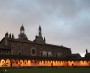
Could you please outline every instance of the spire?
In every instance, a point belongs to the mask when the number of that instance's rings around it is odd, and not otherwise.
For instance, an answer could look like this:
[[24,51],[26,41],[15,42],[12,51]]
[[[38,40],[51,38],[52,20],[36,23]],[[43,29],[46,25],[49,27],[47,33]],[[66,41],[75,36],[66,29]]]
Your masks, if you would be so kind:
[[87,55],[88,51],[86,48],[86,53]]
[[22,25],[20,28],[20,33],[24,33],[25,30],[23,24]]
[[44,38],[44,42],[46,42],[45,36]]
[[25,30],[23,24],[22,25],[20,29],[22,31],[24,31]]
[[40,25],[39,28],[39,37],[42,37],[42,30]]
[[11,38],[11,32],[9,35],[9,38]]
[[13,33],[12,35],[12,39],[14,39],[15,38]]
[[41,26],[39,26],[39,30],[41,33]]
[[38,36],[36,35],[34,42],[40,44],[45,44],[46,38],[45,40],[45,36],[43,39],[42,34],[42,30],[40,25],[39,24],[38,32]]

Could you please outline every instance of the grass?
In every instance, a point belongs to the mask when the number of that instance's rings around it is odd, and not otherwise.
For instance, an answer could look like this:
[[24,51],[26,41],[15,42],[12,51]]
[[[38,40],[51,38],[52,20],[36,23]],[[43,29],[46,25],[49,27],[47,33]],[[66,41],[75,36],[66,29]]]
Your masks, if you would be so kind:
[[[9,70],[5,73],[90,73],[90,68],[80,68],[66,67],[60,67],[56,68],[31,68],[17,69],[7,69]],[[0,71],[0,73],[1,73],[1,72]]]

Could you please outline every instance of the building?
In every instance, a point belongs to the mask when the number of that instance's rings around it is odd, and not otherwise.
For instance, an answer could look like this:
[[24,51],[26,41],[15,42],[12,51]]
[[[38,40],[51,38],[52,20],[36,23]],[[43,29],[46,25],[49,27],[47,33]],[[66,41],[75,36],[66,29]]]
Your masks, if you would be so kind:
[[[78,54],[73,54],[71,53],[71,49],[63,46],[54,45],[50,44],[47,44],[46,41],[45,36],[43,39],[41,26],[39,26],[38,33],[39,34],[35,36],[35,40],[33,41],[29,40],[26,34],[25,33],[25,29],[23,25],[22,25],[20,29],[20,34],[19,32],[18,38],[15,38],[13,34],[5,33],[5,37],[0,41],[0,67],[1,67],[5,64],[7,64],[8,67],[25,67],[38,66],[90,66],[90,63],[88,58],[87,61]],[[85,65],[84,64],[85,61]],[[82,64],[83,62],[83,65]]]
[[62,46],[58,46],[50,44],[47,44],[44,36],[44,38],[43,39],[42,34],[41,30],[42,32],[40,25],[39,27],[39,31],[38,36],[36,36],[34,41],[32,41],[28,40],[28,38],[25,33],[25,28],[24,30],[23,24],[20,29],[20,35],[19,33],[18,38],[15,38],[13,34],[12,35],[7,33],[6,33],[4,38],[2,39],[0,44],[1,48],[0,50],[0,54],[12,55],[27,56],[33,56],[48,57],[59,57],[64,58],[68,55],[72,53],[71,52],[70,48],[67,48]]

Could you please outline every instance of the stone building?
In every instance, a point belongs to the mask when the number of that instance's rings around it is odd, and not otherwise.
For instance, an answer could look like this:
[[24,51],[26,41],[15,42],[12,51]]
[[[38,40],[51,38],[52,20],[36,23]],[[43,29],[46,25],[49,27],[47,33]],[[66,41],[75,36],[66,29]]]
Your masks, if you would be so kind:
[[39,66],[90,66],[90,57],[88,52],[86,49],[86,55],[84,56],[88,58],[83,58],[77,53],[78,54],[73,54],[71,53],[71,49],[63,46],[60,46],[51,44],[47,44],[45,37],[42,36],[42,31],[41,26],[39,26],[38,33],[38,35],[36,35],[34,40],[33,41],[29,40],[26,34],[25,33],[25,29],[23,25],[22,25],[20,29],[20,34],[19,32],[18,38],[15,38],[13,34],[5,33],[5,37],[0,41],[0,67],[1,67],[6,64],[9,67],[24,67]]
[[42,30],[40,25],[39,27],[39,31],[38,36],[36,36],[34,41],[30,41],[25,33],[25,29],[23,25],[22,25],[20,29],[20,35],[19,33],[18,38],[15,38],[13,34],[11,35],[12,34],[8,34],[8,32],[6,33],[4,38],[1,40],[0,45],[1,46],[0,49],[0,54],[14,55],[25,56],[34,56],[49,57],[56,57],[65,58],[66,56],[71,54],[71,52],[70,48],[64,47],[65,46],[60,46],[49,44],[46,43],[45,36],[43,39],[42,34]]

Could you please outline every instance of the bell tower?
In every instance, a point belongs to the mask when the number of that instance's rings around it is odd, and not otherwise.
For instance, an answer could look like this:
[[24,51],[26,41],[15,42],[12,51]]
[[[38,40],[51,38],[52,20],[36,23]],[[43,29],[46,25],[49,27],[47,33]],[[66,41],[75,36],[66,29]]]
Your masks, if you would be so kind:
[[24,38],[24,40],[28,39],[25,33],[25,30],[23,24],[22,25],[20,28],[20,33],[18,37],[20,37],[18,38],[23,40]]

